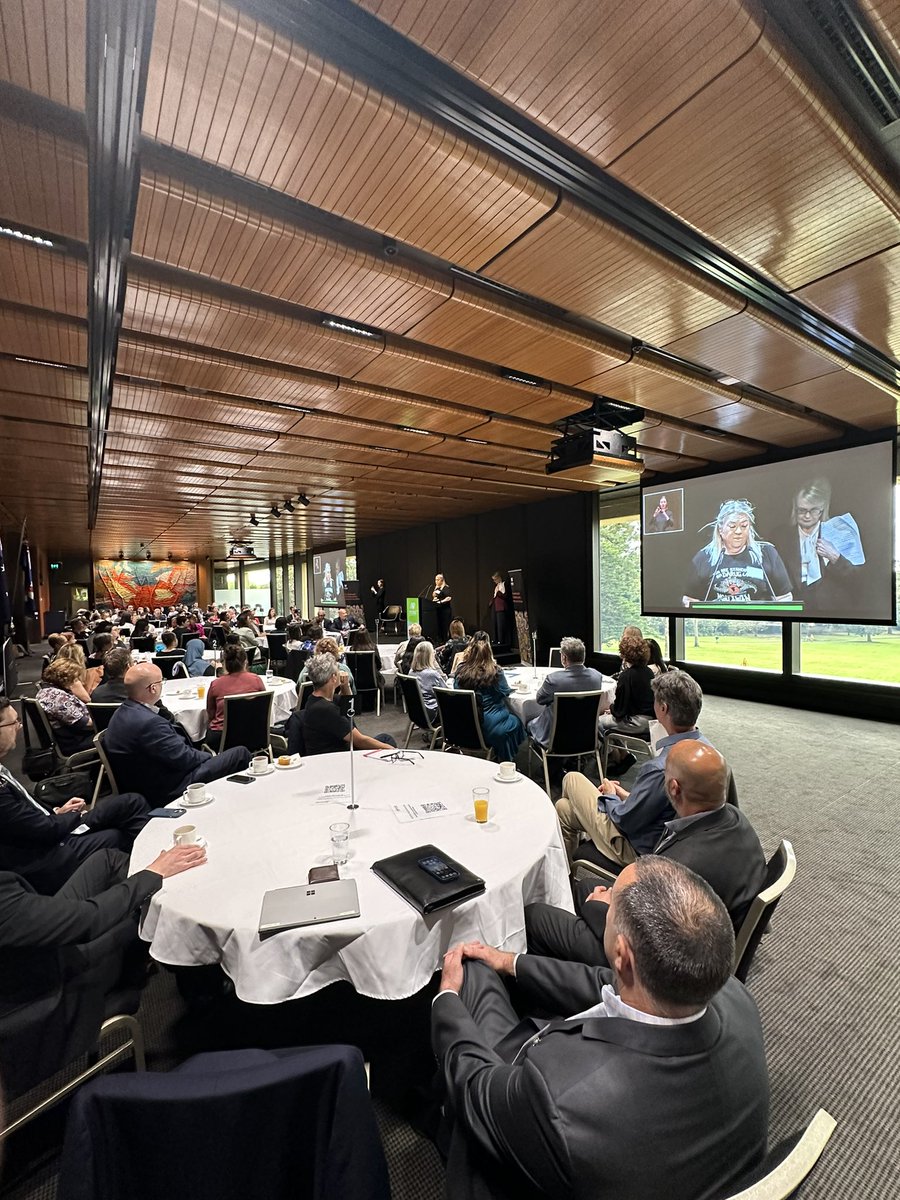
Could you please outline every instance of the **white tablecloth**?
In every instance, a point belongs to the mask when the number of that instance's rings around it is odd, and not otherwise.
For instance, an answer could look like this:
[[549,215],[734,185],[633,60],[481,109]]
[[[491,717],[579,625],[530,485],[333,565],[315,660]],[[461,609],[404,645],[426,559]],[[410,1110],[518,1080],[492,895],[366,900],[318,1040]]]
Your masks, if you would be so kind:
[[[536,694],[547,675],[560,670],[559,668],[538,667],[536,680],[534,668],[524,665],[519,668],[512,668],[505,671],[512,693],[509,699],[510,708],[526,725],[540,713],[542,707],[536,703]],[[601,713],[607,711],[615,697],[616,683],[612,678],[603,676],[603,690],[604,700],[601,706]],[[519,691],[516,686],[517,682],[524,682],[528,685],[526,689]]]
[[384,679],[385,691],[389,692],[394,688],[397,672],[394,666],[394,658],[399,644],[388,645],[378,643],[377,649],[383,665],[382,672]]
[[[567,863],[555,812],[542,789],[526,778],[507,784],[493,781],[497,766],[479,759],[425,752],[413,762],[389,762],[357,752],[354,756],[358,810],[351,814],[344,801],[323,796],[325,786],[349,782],[349,754],[309,756],[297,770],[276,771],[248,786],[219,781],[209,786],[215,801],[190,811],[181,821],[151,820],[135,841],[131,869],[143,867],[171,840],[174,826],[194,822],[208,842],[209,863],[169,879],[151,900],[141,931],[155,959],[173,965],[221,963],[243,1001],[272,1004],[313,993],[336,980],[349,980],[359,993],[388,1000],[412,995],[427,983],[449,945],[475,938],[514,952],[525,950],[524,905],[539,900],[572,910]],[[286,931],[260,941],[257,930],[263,895],[269,889],[305,884],[309,867],[330,862],[329,824],[343,819],[351,822],[350,857],[340,874],[357,880],[361,918]],[[425,919],[369,870],[373,860],[431,842],[485,879],[486,893]],[[405,823],[396,821],[391,803],[440,799],[451,807],[451,815]],[[482,827],[472,820],[471,788],[479,784],[490,787],[491,821]]]
[[[208,688],[213,681],[213,676],[195,678],[167,680],[163,682],[162,702],[178,719],[193,741],[201,741],[207,730],[206,692],[202,700],[198,694],[199,687]],[[274,694],[271,719],[273,723],[285,720],[290,716],[297,702],[297,688],[290,680],[274,676],[267,682]]]

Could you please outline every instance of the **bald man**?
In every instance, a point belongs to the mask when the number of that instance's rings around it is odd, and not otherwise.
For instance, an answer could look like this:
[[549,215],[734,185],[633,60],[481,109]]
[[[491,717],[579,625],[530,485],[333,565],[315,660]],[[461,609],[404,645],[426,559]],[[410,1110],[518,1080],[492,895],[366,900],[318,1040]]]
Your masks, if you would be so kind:
[[155,707],[161,696],[163,683],[161,670],[151,663],[140,663],[131,667],[124,677],[128,699],[118,707],[109,724],[104,743],[119,788],[136,790],[139,780],[142,792],[155,804],[163,805],[180,797],[190,783],[207,783],[244,769],[250,761],[250,751],[243,747],[236,747],[216,755],[194,748],[174,726],[158,713]]
[[[662,835],[652,854],[682,862],[708,882],[724,904],[737,931],[753,899],[763,887],[766,866],[764,853],[753,827],[737,807],[726,803],[728,771],[724,758],[708,743],[688,741],[671,746],[665,762],[665,790],[676,816],[665,822]],[[545,904],[532,904],[525,908],[527,945],[532,952],[597,965],[607,965],[603,944],[610,888],[596,887],[583,896],[579,917]]]

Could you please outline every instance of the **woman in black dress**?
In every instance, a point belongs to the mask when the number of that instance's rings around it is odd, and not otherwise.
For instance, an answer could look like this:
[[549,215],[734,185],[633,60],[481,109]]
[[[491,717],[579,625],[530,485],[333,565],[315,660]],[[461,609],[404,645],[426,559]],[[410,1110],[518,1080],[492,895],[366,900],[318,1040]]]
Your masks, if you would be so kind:
[[450,625],[452,618],[452,598],[450,590],[442,574],[438,573],[435,577],[435,583],[432,598],[436,611],[436,617],[438,629],[438,642],[443,644],[448,638]]

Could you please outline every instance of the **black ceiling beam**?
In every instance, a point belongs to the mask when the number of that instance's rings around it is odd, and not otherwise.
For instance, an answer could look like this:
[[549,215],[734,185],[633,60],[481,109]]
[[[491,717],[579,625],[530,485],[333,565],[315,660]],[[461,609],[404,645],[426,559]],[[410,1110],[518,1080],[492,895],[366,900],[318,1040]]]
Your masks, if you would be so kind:
[[126,285],[126,265],[130,249],[139,182],[138,153],[142,110],[155,9],[155,0],[88,0],[86,52],[86,112],[88,139],[89,270],[88,303],[89,440],[88,445],[88,528],[93,529],[97,517],[105,443],[112,398],[112,389]]
[[900,388],[900,367],[887,355],[800,301],[687,224],[633,190],[522,113],[495,96],[349,0],[240,0],[241,9],[337,66],[395,98],[413,110],[423,112],[571,196],[593,212],[734,295],[761,308],[789,328],[889,387]]

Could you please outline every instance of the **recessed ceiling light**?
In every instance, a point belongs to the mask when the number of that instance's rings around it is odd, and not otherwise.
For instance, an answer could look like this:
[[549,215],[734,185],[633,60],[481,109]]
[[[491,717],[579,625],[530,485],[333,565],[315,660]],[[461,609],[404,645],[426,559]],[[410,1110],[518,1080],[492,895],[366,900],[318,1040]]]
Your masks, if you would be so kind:
[[52,248],[54,243],[48,239],[35,235],[10,227],[4,225],[0,225],[0,235],[8,237],[13,239],[47,247]]
[[332,317],[327,316],[322,319],[322,325],[328,328],[358,336],[372,339],[376,339],[381,336],[379,333],[361,326]]

